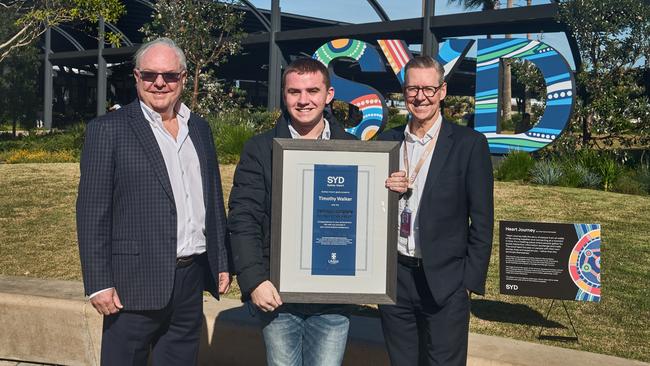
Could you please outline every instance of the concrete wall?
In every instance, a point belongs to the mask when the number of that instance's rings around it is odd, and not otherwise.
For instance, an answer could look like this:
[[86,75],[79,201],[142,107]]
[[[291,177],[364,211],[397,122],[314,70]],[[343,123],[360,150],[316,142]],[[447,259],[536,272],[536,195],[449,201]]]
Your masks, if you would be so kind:
[[[67,365],[99,365],[99,355],[102,319],[91,306],[84,301],[82,284],[78,282],[0,276],[0,359]],[[248,309],[237,300],[225,299],[219,302],[207,296],[204,303],[204,327],[201,339],[200,365],[241,365],[252,366],[265,364],[265,355],[261,332],[256,319],[250,316]],[[477,366],[490,365],[603,365],[614,366],[641,365],[650,366],[650,364],[597,354],[490,336],[469,334],[468,365]],[[379,320],[375,318],[353,317],[344,365],[362,366],[366,365],[381,366],[389,364]]]
[[[0,277],[0,359],[6,359],[64,365],[99,365],[102,318],[82,297],[83,288],[80,282],[33,279],[18,277]],[[264,345],[257,319],[251,316],[247,307],[237,300],[227,299],[217,301],[210,297],[205,297],[204,308],[204,326],[201,340],[200,365],[265,365]],[[349,343],[346,352],[344,365],[389,365],[388,358],[383,343],[379,321],[373,318],[353,317]]]

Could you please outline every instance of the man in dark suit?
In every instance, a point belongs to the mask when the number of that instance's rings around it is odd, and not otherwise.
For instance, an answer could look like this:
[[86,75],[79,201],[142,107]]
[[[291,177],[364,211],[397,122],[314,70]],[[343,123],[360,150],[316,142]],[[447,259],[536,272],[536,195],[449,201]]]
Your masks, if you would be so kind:
[[[415,57],[405,67],[404,97],[411,118],[407,126],[385,132],[378,139],[403,141],[400,152],[400,169],[407,172],[409,190],[400,197],[399,214],[397,289],[397,305],[379,306],[388,351],[393,365],[466,365],[470,308],[470,293],[483,294],[491,250],[493,226],[493,179],[489,149],[485,137],[472,129],[456,125],[442,119],[440,105],[446,94],[443,67],[431,57]],[[397,174],[386,181],[387,187],[403,184],[404,177]]]
[[135,56],[135,76],[138,100],[116,111],[88,123],[81,161],[81,175],[77,205],[77,229],[85,290],[93,307],[104,316],[101,358],[102,365],[146,365],[149,351],[154,365],[196,365],[202,319],[202,293],[205,288],[216,297],[228,290],[230,282],[227,263],[225,216],[220,177],[212,135],[208,124],[179,101],[186,78],[186,61],[183,52],[170,39],[160,38],[142,46]]

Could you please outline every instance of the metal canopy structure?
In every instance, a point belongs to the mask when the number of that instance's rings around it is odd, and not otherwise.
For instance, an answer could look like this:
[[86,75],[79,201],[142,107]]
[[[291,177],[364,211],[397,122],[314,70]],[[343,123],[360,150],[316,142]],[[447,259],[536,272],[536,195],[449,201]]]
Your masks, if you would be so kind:
[[[565,32],[577,67],[580,67],[580,58],[576,42],[563,24],[557,21],[558,3],[506,9],[436,16],[434,12],[435,0],[421,0],[423,16],[409,19],[392,20],[377,0],[366,0],[378,16],[378,22],[353,24],[280,12],[280,0],[271,0],[271,10],[256,8],[249,0],[240,0],[245,13],[243,27],[248,36],[242,41],[243,51],[217,70],[217,75],[222,79],[243,81],[256,87],[254,96],[256,104],[266,104],[268,109],[280,108],[281,68],[296,57],[309,56],[324,43],[337,38],[352,38],[373,43],[380,39],[400,39],[409,44],[421,44],[423,54],[436,55],[438,42],[453,37],[501,34]],[[61,101],[71,104],[72,98],[78,98],[73,107],[86,110],[85,118],[101,115],[106,109],[106,99],[123,104],[135,98],[130,60],[144,38],[140,28],[151,19],[154,4],[146,0],[125,0],[126,14],[115,24],[101,22],[98,28],[80,28],[67,25],[56,27],[46,33],[42,43],[44,64],[44,124],[47,129],[52,128],[53,100],[57,101],[57,113],[61,114]],[[352,62],[338,62],[334,67],[338,75],[372,86],[383,93],[398,92],[400,87],[389,66],[385,73],[360,74],[358,65]],[[449,94],[474,95],[475,60],[463,60],[450,82]],[[123,46],[118,48],[104,48],[103,36],[104,28],[119,35]],[[52,81],[53,67],[57,67],[57,76],[66,75],[68,81],[75,79],[72,85]],[[69,95],[72,87],[86,88],[75,95]]]

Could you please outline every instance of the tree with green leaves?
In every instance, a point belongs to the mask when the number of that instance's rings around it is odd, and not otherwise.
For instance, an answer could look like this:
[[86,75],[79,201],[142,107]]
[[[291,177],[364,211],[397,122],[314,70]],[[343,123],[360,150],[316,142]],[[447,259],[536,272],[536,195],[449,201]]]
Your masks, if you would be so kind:
[[172,39],[184,50],[188,64],[188,80],[193,89],[184,91],[185,96],[191,101],[190,107],[194,112],[205,115],[224,108],[224,103],[228,103],[232,98],[228,97],[214,74],[214,68],[225,62],[229,56],[234,55],[240,51],[241,40],[244,36],[241,25],[245,13],[235,6],[238,2],[231,0],[218,2],[210,0],[159,0],[155,5],[155,10],[152,16],[152,21],[144,26],[142,30],[149,41],[159,37],[167,37]]
[[[100,17],[111,22],[115,21],[126,11],[121,0],[0,0],[0,17],[13,20],[13,26],[0,28],[0,64],[14,51],[32,44],[50,27],[65,23],[80,21],[97,22]],[[117,35],[107,34],[108,40],[114,44],[119,43]]]
[[[33,45],[29,45],[16,50],[9,55],[0,65],[0,105],[0,121],[5,122],[10,122],[12,126],[13,136],[15,137],[19,122],[26,128],[34,127],[33,123],[36,119],[36,112],[38,109],[33,107],[41,103],[38,93],[38,70],[41,63],[38,57],[38,51],[37,47]],[[0,24],[4,23],[7,19],[0,19]]]
[[650,103],[643,79],[643,58],[650,54],[650,4],[637,0],[566,0],[561,3],[559,19],[566,24],[578,43],[583,66],[577,71],[577,84],[579,96],[571,128],[582,133],[582,141],[584,145],[602,147],[615,145],[645,147],[650,146]]
[[[546,85],[542,73],[536,65],[529,61],[522,59],[514,59],[511,64],[512,70],[512,74],[515,84],[519,86],[523,89],[523,95],[517,95],[517,101],[520,113],[532,113],[531,104],[531,100],[535,99],[539,101],[544,101],[546,97]],[[539,115],[534,116],[539,118]]]

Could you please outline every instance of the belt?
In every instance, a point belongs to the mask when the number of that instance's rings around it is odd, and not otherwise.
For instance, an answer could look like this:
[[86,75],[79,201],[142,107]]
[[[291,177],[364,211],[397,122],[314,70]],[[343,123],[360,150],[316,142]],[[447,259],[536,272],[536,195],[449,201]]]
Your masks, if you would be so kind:
[[179,257],[176,260],[176,268],[182,268],[187,267],[194,263],[195,259],[199,256],[197,255],[191,255],[193,256]]
[[423,267],[423,263],[421,258],[419,258],[403,255],[398,253],[398,263],[410,268],[421,268]]

